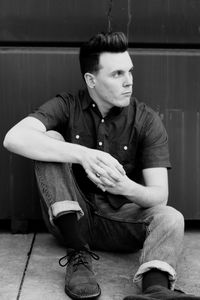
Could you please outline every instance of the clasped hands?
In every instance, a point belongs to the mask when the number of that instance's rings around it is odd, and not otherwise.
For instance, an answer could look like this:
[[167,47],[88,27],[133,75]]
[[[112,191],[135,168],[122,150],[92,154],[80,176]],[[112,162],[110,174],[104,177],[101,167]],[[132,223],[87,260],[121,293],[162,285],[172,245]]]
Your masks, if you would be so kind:
[[111,155],[109,153],[97,150],[86,148],[87,149],[84,154],[82,162],[82,166],[83,166],[86,172],[89,179],[95,184],[103,191],[107,191],[114,194],[123,194],[123,191],[128,180],[129,180],[122,165]]

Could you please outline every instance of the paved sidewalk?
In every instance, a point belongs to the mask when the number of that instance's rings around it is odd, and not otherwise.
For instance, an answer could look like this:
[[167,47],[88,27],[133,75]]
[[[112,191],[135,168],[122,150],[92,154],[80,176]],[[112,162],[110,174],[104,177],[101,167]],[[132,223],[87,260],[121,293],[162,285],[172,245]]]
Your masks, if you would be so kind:
[[[0,233],[0,263],[1,267],[0,278],[0,300],[69,300],[64,291],[64,282],[65,268],[61,268],[58,264],[58,259],[65,254],[65,249],[58,245],[53,237],[47,233],[16,235]],[[102,289],[102,293],[98,300],[122,300],[124,296],[138,291],[138,287],[132,283],[133,276],[137,269],[139,253],[135,254],[118,254],[99,252],[100,260],[94,262],[94,267],[97,277]],[[190,230],[185,233],[184,250],[178,266],[178,277],[177,286],[192,294],[200,295],[200,230]]]

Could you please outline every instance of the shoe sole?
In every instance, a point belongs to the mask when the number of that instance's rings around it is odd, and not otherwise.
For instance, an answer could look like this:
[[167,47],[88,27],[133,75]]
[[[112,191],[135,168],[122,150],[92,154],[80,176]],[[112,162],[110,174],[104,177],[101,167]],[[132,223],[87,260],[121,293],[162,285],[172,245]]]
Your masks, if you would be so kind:
[[140,295],[135,295],[133,296],[127,296],[124,298],[122,299],[125,300],[159,300],[151,297]]
[[70,297],[73,299],[77,300],[82,299],[94,299],[98,297],[99,295],[100,297],[101,291],[101,290],[98,284],[98,288],[99,290],[96,294],[85,296],[80,296],[76,294],[74,294],[69,290],[65,287],[65,293]]
[[126,297],[125,296],[124,300],[151,300],[149,299],[154,300],[159,300],[157,299],[162,300],[162,299],[173,300],[200,300],[200,297],[190,296],[187,297],[187,296],[174,297],[174,296],[166,298],[161,298],[149,296],[146,297],[141,295],[142,296],[137,295],[139,296],[135,295],[137,296],[131,296],[130,298]]

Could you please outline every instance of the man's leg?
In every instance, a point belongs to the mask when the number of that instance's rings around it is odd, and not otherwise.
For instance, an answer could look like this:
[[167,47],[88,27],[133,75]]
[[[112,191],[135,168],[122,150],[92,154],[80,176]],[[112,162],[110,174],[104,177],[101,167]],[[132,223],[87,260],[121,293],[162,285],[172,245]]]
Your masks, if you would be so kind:
[[102,243],[102,250],[109,250],[132,251],[138,250],[138,248],[143,248],[140,260],[140,266],[135,276],[135,281],[141,281],[144,295],[134,295],[127,299],[151,299],[155,297],[147,295],[148,291],[155,287],[155,285],[159,287],[154,294],[156,299],[200,299],[193,296],[173,291],[176,278],[176,270],[177,261],[182,249],[184,230],[184,220],[182,214],[172,207],[166,206],[158,206],[148,209],[143,209],[134,204],[126,204],[117,210],[112,209],[101,196],[96,196],[95,202],[97,207],[94,217],[94,229],[93,246],[100,248]]
[[182,300],[196,299],[200,300],[200,297],[196,297],[192,295],[188,295],[180,291],[174,290],[175,285],[177,261],[182,251],[184,232],[184,219],[181,213],[172,207],[166,206],[156,206],[148,209],[140,210],[138,217],[139,219],[147,224],[147,234],[144,243],[142,253],[140,259],[141,264],[135,276],[135,281],[142,280],[142,290],[143,294],[137,297],[135,295],[125,298],[125,300],[147,299]]
[[[141,265],[134,279],[138,281],[143,278],[143,274],[153,268],[159,269],[169,273],[172,286],[176,276],[175,270],[178,257],[182,249],[184,230],[184,220],[182,214],[172,207],[166,206],[158,206],[147,209],[143,209],[133,203],[129,203],[116,210],[110,207],[103,196],[97,195],[94,201],[97,207],[94,218],[93,230],[97,238],[93,241],[98,248],[101,246],[99,237],[104,240],[104,245],[111,250],[115,250],[112,245],[118,250],[135,251],[133,250],[143,249],[140,260]],[[106,228],[107,230],[101,230],[102,227]],[[127,242],[123,241],[127,238]]]
[[[140,214],[140,219],[145,221],[147,225],[147,235],[144,243],[142,252],[140,260],[141,265],[138,271],[135,276],[135,281],[140,281],[143,277],[143,287],[144,289],[148,287],[148,281],[151,282],[149,276],[147,276],[147,272],[153,270],[152,277],[156,270],[168,273],[169,283],[169,287],[173,289],[175,283],[176,277],[176,273],[175,271],[177,263],[178,258],[182,250],[183,243],[184,229],[184,220],[182,214],[172,207],[159,205],[148,209],[142,210]],[[142,275],[146,274],[146,276]]]
[[[71,297],[76,299],[89,298],[96,296],[100,294],[100,289],[93,274],[91,262],[91,255],[95,258],[94,254],[90,252],[86,245],[90,240],[90,212],[89,205],[83,194],[80,191],[74,179],[73,173],[70,164],[55,163],[47,162],[35,162],[35,169],[36,177],[41,198],[41,202],[43,210],[44,218],[50,231],[64,243],[67,249],[67,255],[60,260],[60,265],[64,266],[67,265],[67,269],[65,289],[66,293]],[[68,261],[67,263],[63,263],[65,257]],[[57,132],[56,134],[56,138],[60,138]],[[54,132],[50,134],[54,138]]]

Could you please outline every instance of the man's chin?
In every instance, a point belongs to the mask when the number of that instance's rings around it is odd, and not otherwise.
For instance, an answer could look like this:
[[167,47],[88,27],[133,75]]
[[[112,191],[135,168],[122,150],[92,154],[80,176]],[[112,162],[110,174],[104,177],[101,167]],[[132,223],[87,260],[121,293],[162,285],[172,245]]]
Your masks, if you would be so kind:
[[128,96],[125,100],[124,98],[124,101],[119,104],[121,104],[120,107],[125,107],[129,105],[130,103],[130,99],[131,97],[128,98]]

